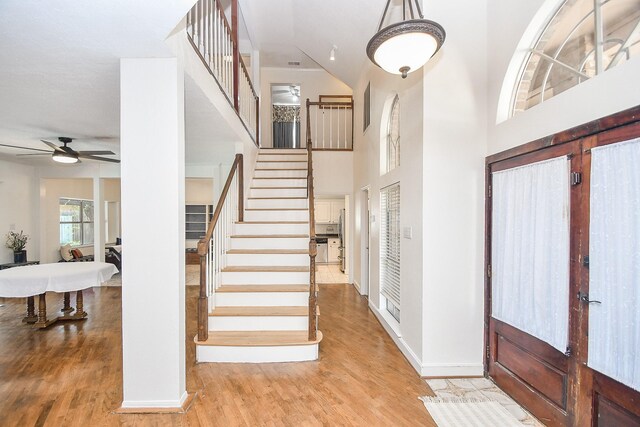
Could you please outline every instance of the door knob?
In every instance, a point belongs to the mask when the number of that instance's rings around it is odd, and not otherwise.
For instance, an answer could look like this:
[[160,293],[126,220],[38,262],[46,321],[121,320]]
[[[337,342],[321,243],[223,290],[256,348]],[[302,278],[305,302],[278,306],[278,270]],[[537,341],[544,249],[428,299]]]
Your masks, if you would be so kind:
[[580,301],[590,304],[601,304],[601,301],[594,300],[590,300],[589,297],[590,296],[586,293],[580,292],[579,291],[577,296]]

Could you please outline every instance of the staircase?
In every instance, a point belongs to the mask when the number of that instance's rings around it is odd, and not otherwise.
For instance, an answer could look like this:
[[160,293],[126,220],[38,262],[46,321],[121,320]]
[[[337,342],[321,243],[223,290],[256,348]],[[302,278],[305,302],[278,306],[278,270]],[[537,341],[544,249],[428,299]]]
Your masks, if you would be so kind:
[[243,220],[232,224],[225,233],[229,248],[224,251],[224,262],[217,275],[218,282],[209,298],[208,331],[207,339],[199,342],[196,336],[196,357],[198,362],[240,362],[251,363],[317,360],[322,333],[318,330],[315,339],[310,339],[309,299],[310,293],[310,215],[308,195],[308,150],[284,149],[260,149]]

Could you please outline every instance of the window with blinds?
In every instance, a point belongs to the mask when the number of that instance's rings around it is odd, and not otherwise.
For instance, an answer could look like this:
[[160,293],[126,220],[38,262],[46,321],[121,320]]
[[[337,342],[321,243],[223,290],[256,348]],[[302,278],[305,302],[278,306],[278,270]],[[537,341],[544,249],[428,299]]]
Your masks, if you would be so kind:
[[387,300],[387,309],[399,322],[400,302],[400,184],[395,184],[381,189],[381,236],[380,241],[381,246],[380,250],[381,258],[381,293]]

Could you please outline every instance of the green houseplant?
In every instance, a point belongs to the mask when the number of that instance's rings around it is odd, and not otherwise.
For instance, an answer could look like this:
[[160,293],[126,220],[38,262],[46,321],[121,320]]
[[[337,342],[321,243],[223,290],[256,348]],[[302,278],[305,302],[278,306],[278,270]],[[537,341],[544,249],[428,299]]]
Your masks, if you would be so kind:
[[27,261],[27,257],[25,247],[29,238],[29,236],[23,233],[22,229],[19,233],[11,231],[6,235],[6,247],[13,250],[14,254],[14,263],[21,263]]

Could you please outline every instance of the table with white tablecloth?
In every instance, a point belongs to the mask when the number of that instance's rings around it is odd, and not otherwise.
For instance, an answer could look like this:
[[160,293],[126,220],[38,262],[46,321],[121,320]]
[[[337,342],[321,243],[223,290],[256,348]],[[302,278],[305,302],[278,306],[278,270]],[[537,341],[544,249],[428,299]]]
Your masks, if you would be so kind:
[[[36,328],[44,328],[59,320],[80,320],[86,318],[87,314],[83,308],[83,301],[82,290],[100,285],[111,278],[119,270],[112,264],[101,262],[83,262],[81,263],[61,263],[32,265],[13,268],[0,271],[0,297],[27,297],[27,314],[23,321],[27,323],[33,323]],[[62,310],[63,315],[55,319],[47,319],[45,292],[53,292],[64,293],[64,306]],[[76,309],[70,307],[70,295],[72,291],[76,291]],[[34,300],[35,295],[39,296],[38,314],[35,313]]]

